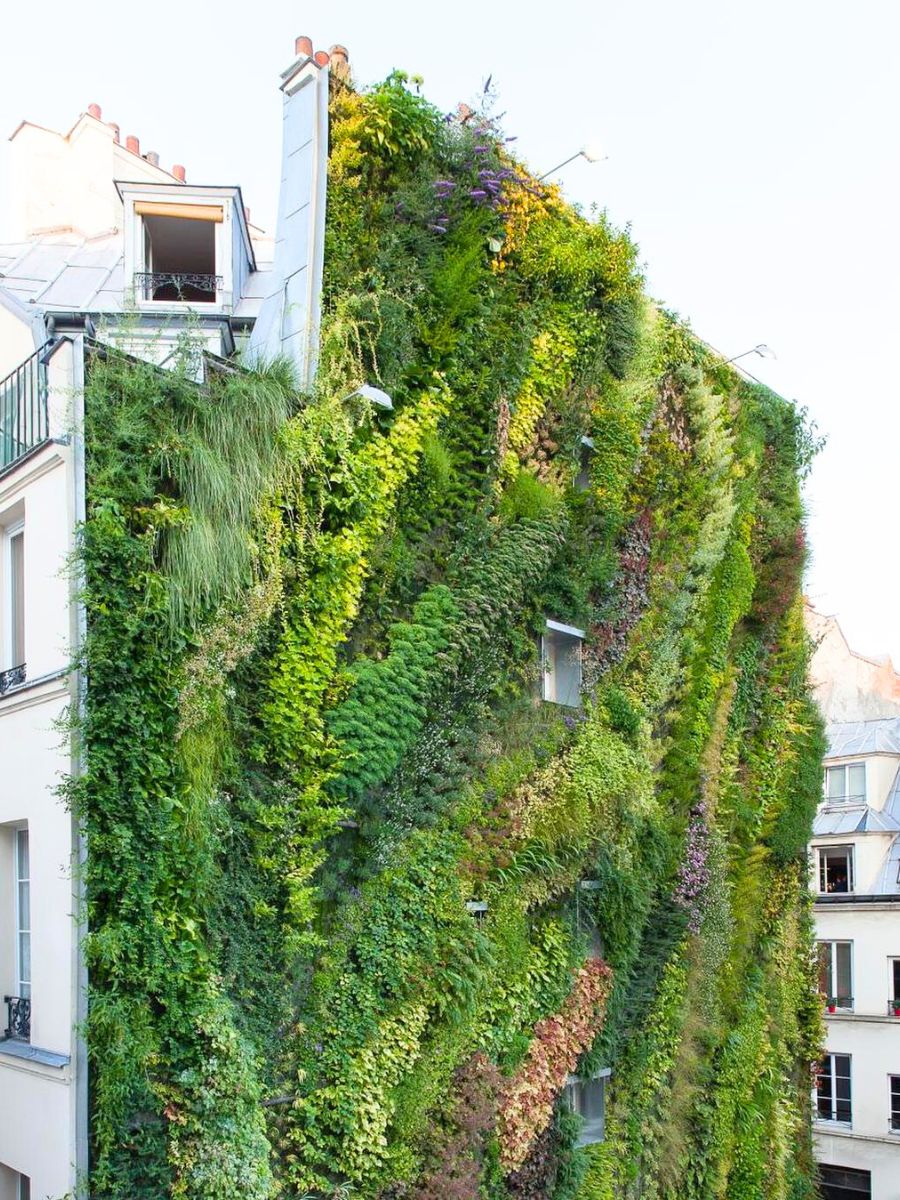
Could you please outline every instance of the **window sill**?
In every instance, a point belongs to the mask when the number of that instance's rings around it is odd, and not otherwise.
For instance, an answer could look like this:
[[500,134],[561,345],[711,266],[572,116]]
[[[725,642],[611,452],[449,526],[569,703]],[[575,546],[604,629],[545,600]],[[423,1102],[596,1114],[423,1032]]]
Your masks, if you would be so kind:
[[0,1039],[0,1057],[7,1057],[30,1063],[53,1067],[61,1069],[69,1064],[70,1056],[45,1049],[22,1041],[11,1039]]

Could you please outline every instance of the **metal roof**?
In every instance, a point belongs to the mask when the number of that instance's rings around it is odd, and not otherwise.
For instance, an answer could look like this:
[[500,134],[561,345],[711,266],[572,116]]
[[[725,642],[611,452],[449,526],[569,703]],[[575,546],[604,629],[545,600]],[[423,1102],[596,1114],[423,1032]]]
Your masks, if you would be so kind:
[[870,754],[890,754],[900,756],[900,717],[893,717],[878,720],[834,723],[827,725],[828,750],[827,757],[834,758]]
[[[124,238],[120,232],[98,238],[81,239],[71,236],[46,236],[27,243],[0,244],[0,287],[22,305],[41,309],[98,313],[116,313],[125,309]],[[242,297],[235,297],[235,316],[255,317],[267,289],[268,271],[249,272]]]

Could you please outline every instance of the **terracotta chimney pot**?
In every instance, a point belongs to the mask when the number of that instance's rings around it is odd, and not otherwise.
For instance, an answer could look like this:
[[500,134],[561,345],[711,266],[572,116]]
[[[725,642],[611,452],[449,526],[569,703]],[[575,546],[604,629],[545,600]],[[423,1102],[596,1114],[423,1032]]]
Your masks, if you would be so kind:
[[350,74],[348,50],[340,44],[335,44],[330,49],[330,65],[332,73],[336,76],[342,79],[346,79]]
[[102,116],[101,108],[97,103],[93,103],[88,106],[87,112],[90,116],[99,121]]
[[298,36],[295,41],[295,54],[298,56],[313,57],[313,42],[308,36]]
[[172,175],[181,182],[184,182],[186,177],[186,170],[184,166],[176,163],[172,168]]
[[326,51],[317,51],[314,56],[316,64],[321,67],[325,67],[329,65],[330,61],[330,54]]
[[126,138],[126,149],[131,152],[137,155],[140,155],[140,147],[139,138],[133,135],[128,135]]

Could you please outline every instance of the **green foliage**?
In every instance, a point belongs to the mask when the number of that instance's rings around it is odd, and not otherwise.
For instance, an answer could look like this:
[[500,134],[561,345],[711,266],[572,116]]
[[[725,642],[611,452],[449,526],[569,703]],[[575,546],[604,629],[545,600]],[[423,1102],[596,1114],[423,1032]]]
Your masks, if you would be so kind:
[[[192,346],[165,372],[105,350],[91,360],[87,393],[88,515],[81,537],[88,620],[84,774],[65,790],[87,833],[93,1186],[97,1198],[328,1196],[465,1200],[708,1200],[809,1195],[808,1071],[820,1034],[802,857],[818,788],[822,733],[808,692],[799,582],[805,553],[799,483],[817,443],[801,412],[744,380],[645,297],[633,242],[596,214],[587,220],[513,160],[497,122],[483,111],[445,120],[397,73],[370,92],[333,88],[321,365],[314,394],[299,398],[287,369],[216,372],[198,386]],[[584,627],[582,707],[540,704],[538,637],[547,615]],[[577,1122],[559,1104],[567,1071],[612,1068],[605,1144],[577,1149]],[[348,392],[371,377],[390,388],[396,411],[376,417]]]

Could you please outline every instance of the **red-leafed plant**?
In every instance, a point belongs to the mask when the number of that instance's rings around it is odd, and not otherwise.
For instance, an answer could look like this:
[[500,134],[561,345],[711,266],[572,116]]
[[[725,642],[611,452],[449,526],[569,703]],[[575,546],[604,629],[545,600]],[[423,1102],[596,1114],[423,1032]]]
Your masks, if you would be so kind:
[[534,1140],[550,1123],[556,1097],[577,1065],[579,1057],[594,1039],[602,1024],[612,980],[611,969],[602,960],[590,959],[579,970],[572,990],[558,1013],[539,1022],[535,1028],[533,1040],[521,1069],[505,1086],[498,1116],[501,1167],[509,1174],[521,1167]]

